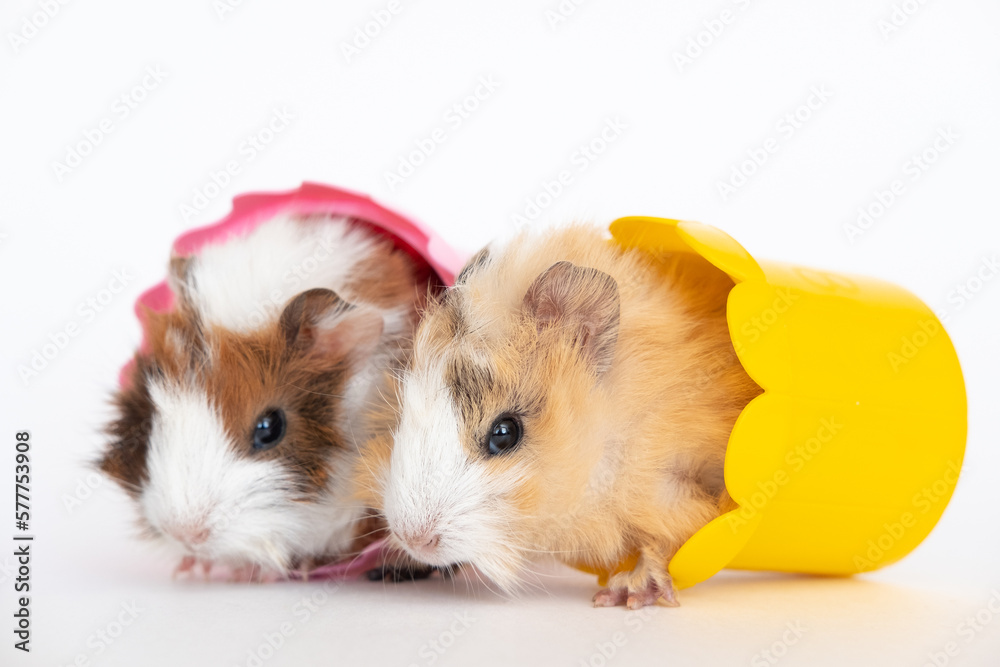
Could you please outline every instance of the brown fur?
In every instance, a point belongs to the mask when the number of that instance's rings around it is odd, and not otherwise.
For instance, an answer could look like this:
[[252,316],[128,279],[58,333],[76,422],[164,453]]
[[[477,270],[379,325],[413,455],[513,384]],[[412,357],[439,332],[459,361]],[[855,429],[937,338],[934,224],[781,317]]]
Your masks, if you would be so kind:
[[[170,283],[177,299],[174,310],[164,313],[144,311],[146,349],[136,353],[124,387],[113,398],[117,416],[106,428],[111,440],[97,465],[136,499],[147,481],[146,460],[154,414],[149,388],[151,379],[164,378],[177,385],[200,387],[216,406],[238,456],[280,461],[300,483],[291,491],[300,502],[312,502],[324,491],[336,467],[353,468],[355,451],[365,445],[354,438],[386,434],[396,418],[395,391],[384,392],[385,405],[372,406],[366,417],[372,431],[366,434],[343,433],[340,397],[351,374],[358,346],[375,346],[381,334],[381,317],[366,309],[365,303],[387,308],[400,305],[412,306],[414,325],[418,306],[425,301],[428,285],[408,257],[387,242],[381,242],[343,291],[356,307],[328,290],[310,290],[318,294],[302,293],[288,302],[276,326],[268,326],[243,334],[201,322],[186,281],[192,258],[174,257],[170,264]],[[281,407],[286,413],[287,432],[280,445],[260,452],[252,447],[256,420],[268,410]],[[384,533],[384,520],[370,512],[355,525],[352,554],[361,550]],[[385,373],[393,375],[409,354],[409,339],[395,342]],[[320,334],[316,322],[323,317],[339,320],[332,333]],[[302,562],[322,563],[322,554],[303,554]]]
[[[333,398],[341,393],[348,370],[348,357],[290,350],[282,333],[273,327],[242,335],[216,327],[197,334],[186,317],[177,312],[147,314],[147,340],[150,352],[137,355],[130,385],[115,398],[122,416],[109,427],[112,436],[119,437],[100,465],[107,474],[134,487],[144,482],[146,441],[151,427],[152,409],[148,392],[148,380],[159,375],[181,385],[196,384],[212,397],[239,456],[280,460],[303,480],[297,491],[304,500],[322,491],[329,473],[327,463],[331,449],[344,449],[346,437],[336,427],[338,404]],[[255,420],[269,408],[282,407],[287,415],[288,430],[281,446],[265,451],[255,451],[252,445]],[[133,433],[139,436],[124,442],[118,433]],[[203,363],[201,350],[208,350],[211,362]]]
[[[483,461],[497,477],[509,471],[520,475],[516,488],[498,501],[498,512],[509,513],[509,542],[522,553],[551,552],[567,562],[609,572],[630,559],[634,567],[612,577],[612,586],[630,589],[650,581],[670,587],[666,566],[673,554],[693,533],[718,515],[727,501],[722,471],[728,437],[738,414],[761,390],[745,373],[733,350],[725,317],[727,295],[734,282],[696,255],[680,254],[655,257],[637,250],[623,250],[594,227],[575,226],[543,235],[521,235],[498,255],[481,256],[462,273],[462,282],[430,306],[418,329],[412,363],[413,372],[424,372],[445,360],[446,380],[461,414],[462,439],[469,459]],[[564,277],[556,287],[566,292],[553,298],[582,307],[580,317],[550,322],[539,316],[538,277],[561,260],[586,269],[578,280]],[[488,458],[483,447],[493,419],[508,411],[521,415],[525,434],[519,447],[508,454]],[[612,278],[621,304],[613,339],[590,340],[591,335],[611,334],[606,281],[600,275]],[[375,471],[388,462],[387,442],[366,460]],[[588,349],[611,342],[611,349]]]
[[361,267],[351,278],[345,287],[344,292],[358,302],[371,304],[380,307],[391,307],[396,304],[409,302],[421,302],[426,294],[425,284],[414,280],[414,266],[405,254],[388,244],[381,244],[375,248],[368,263]]

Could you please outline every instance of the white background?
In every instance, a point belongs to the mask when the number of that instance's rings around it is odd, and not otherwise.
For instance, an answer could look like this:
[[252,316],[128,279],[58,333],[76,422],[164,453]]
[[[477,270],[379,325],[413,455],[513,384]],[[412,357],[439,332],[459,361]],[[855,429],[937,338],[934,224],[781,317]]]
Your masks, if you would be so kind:
[[[786,665],[923,665],[936,653],[939,664],[1000,664],[1000,619],[971,634],[958,627],[970,616],[993,617],[986,606],[1000,585],[1000,455],[997,450],[1000,278],[995,277],[959,308],[954,293],[999,252],[1000,5],[984,0],[898,1],[913,13],[887,36],[878,24],[893,17],[894,0],[657,2],[588,0],[555,27],[546,15],[559,1],[483,3],[437,0],[403,1],[399,12],[349,63],[342,49],[386,2],[246,1],[221,16],[212,0],[147,3],[107,0],[68,2],[34,34],[25,27],[44,2],[8,0],[0,7],[0,252],[3,360],[0,370],[0,471],[11,489],[14,430],[30,427],[34,441],[33,653],[28,657],[11,649],[12,581],[2,570],[0,665],[247,665],[262,645],[265,665],[354,664],[770,664],[760,653],[786,637],[797,642],[775,648]],[[936,309],[946,309],[968,384],[970,434],[964,475],[939,527],[911,557],[881,572],[847,581],[728,573],[682,593],[682,607],[640,615],[588,608],[595,582],[560,568],[542,591],[508,602],[472,585],[431,582],[394,586],[356,582],[330,593],[306,621],[300,600],[325,591],[314,585],[237,586],[171,583],[169,562],[133,538],[129,504],[106,482],[88,494],[86,462],[99,450],[109,391],[140,335],[130,309],[138,292],[162,278],[170,243],[182,230],[219,219],[239,192],[287,189],[309,179],[355,189],[436,227],[453,246],[470,252],[505,230],[554,175],[569,169],[573,183],[538,216],[537,223],[580,218],[604,224],[621,215],[642,214],[702,220],[727,230],[756,256],[882,277],[908,287]],[[853,244],[843,229],[895,179],[903,180],[904,192]],[[391,189],[384,177],[438,126],[446,138],[405,182]],[[23,382],[17,369],[70,322],[80,330],[38,376]],[[771,136],[779,149],[725,201],[717,185]],[[107,117],[114,130],[61,181],[53,166]],[[230,159],[240,162],[240,173],[193,217],[180,212]],[[266,126],[276,108],[295,118],[252,161],[240,150],[244,140]],[[946,127],[959,137],[916,181],[903,170]],[[584,171],[572,159],[611,118],[626,128]],[[124,268],[132,279],[93,320],[77,309]],[[481,76],[500,84],[458,127],[444,118],[450,108],[475,92]],[[808,99],[813,86],[832,94],[790,137],[776,125]],[[147,67],[160,68],[167,76],[124,118],[118,98],[141,83]],[[97,631],[112,631],[123,602],[143,609],[115,641],[98,653]],[[698,35],[706,47],[682,68],[675,59]],[[293,631],[272,656],[264,643],[287,622]],[[622,645],[609,660],[602,655],[619,631]],[[3,546],[0,563],[8,571],[13,562]],[[719,30],[723,9],[734,19]],[[804,627],[797,640],[785,624]],[[940,653],[955,641],[957,657]],[[15,45],[9,35],[34,35]]]

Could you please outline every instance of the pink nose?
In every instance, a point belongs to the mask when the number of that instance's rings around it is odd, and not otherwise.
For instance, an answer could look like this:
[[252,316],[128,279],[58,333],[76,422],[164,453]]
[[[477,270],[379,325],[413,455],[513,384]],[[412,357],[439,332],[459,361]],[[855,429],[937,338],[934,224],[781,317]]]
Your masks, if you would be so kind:
[[429,555],[434,553],[440,542],[440,534],[432,530],[428,530],[421,533],[405,535],[404,541],[414,552]]
[[164,529],[171,537],[188,546],[196,546],[205,543],[211,535],[211,530],[207,527],[201,524],[171,524]]

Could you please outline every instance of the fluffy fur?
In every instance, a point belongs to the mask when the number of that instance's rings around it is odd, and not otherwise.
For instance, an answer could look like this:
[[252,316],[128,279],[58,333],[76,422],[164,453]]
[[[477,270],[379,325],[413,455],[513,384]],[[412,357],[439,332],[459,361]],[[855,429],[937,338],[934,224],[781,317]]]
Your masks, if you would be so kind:
[[[263,223],[249,235],[206,247],[198,256],[172,259],[169,281],[178,301],[172,313],[145,313],[148,350],[137,353],[128,384],[115,397],[118,415],[108,428],[112,440],[98,465],[135,498],[144,532],[183,556],[182,564],[220,562],[237,569],[280,570],[317,564],[356,553],[378,536],[383,526],[353,496],[352,472],[366,442],[391,428],[394,375],[407,359],[417,311],[428,291],[406,257],[385,240],[343,219],[303,220],[280,218]],[[276,448],[258,451],[253,448],[254,427],[260,416],[277,407],[285,411],[286,434]]]
[[[469,562],[507,590],[519,587],[527,561],[541,551],[570,563],[610,572],[625,561],[635,565],[612,576],[609,589],[594,599],[597,604],[628,603],[631,608],[674,597],[666,567],[676,550],[727,503],[722,466],[728,437],[738,413],[760,390],[744,372],[733,351],[725,318],[725,303],[732,280],[696,256],[679,254],[661,257],[621,249],[593,227],[579,226],[541,233],[524,232],[503,248],[490,248],[473,258],[455,286],[429,307],[417,331],[411,366],[402,383],[402,414],[394,440],[367,452],[366,468],[375,471],[367,483],[387,518],[394,542],[411,556],[430,565]],[[489,457],[486,445],[495,418],[515,414],[523,425],[523,438],[515,450]]]

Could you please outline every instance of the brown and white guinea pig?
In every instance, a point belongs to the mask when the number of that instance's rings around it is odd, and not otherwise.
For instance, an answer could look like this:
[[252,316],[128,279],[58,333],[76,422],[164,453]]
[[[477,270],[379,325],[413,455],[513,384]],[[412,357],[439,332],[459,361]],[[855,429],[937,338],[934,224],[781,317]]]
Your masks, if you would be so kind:
[[265,222],[246,235],[205,247],[196,256],[172,258],[168,281],[177,300],[174,310],[164,313],[146,312],[147,350],[136,353],[125,387],[115,395],[116,419],[107,427],[112,439],[98,465],[134,498],[145,534],[165,544],[181,557],[180,571],[219,562],[241,576],[307,568],[353,554],[378,537],[380,522],[352,497],[352,470],[367,440],[391,428],[395,417],[393,377],[406,361],[418,312],[428,293],[427,278],[419,279],[410,259],[386,239],[345,219],[327,217],[304,219],[281,217]]
[[635,567],[612,575],[608,588],[594,596],[595,606],[677,604],[667,565],[679,546],[732,502],[724,490],[723,465],[728,436],[741,409],[761,390],[743,371],[732,347],[725,318],[726,297],[734,282],[694,255],[654,255],[617,246],[599,228],[576,226],[544,232],[523,232],[504,247],[484,249],[467,264],[454,287],[428,306],[416,333],[411,364],[401,383],[401,418],[393,440],[368,450],[365,463],[374,471],[367,481],[384,513],[395,545],[417,560],[435,566],[468,562],[506,590],[517,590],[531,558],[545,552],[571,564],[612,572],[631,557]]

